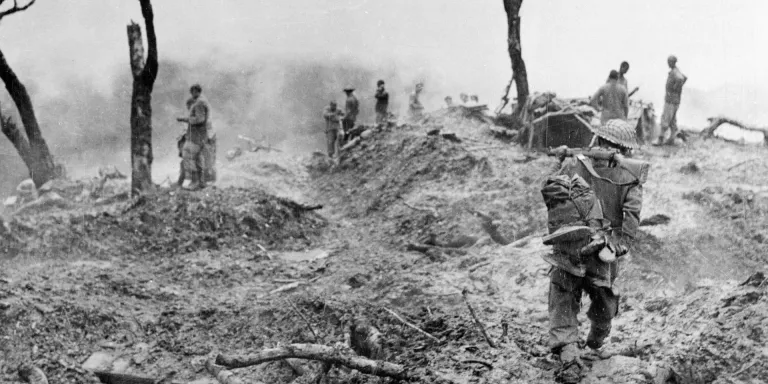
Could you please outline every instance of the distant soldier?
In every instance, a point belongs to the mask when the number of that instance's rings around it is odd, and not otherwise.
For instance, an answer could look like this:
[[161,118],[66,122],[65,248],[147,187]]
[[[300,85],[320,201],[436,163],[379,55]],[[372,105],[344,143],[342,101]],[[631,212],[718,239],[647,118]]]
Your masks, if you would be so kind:
[[182,150],[185,176],[191,180],[190,189],[195,190],[204,188],[206,184],[205,177],[205,168],[204,147],[208,141],[208,133],[211,128],[210,108],[208,102],[202,95],[202,89],[199,84],[195,84],[190,89],[191,96],[192,101],[189,105],[188,117],[181,117],[176,120],[188,123],[188,129],[184,146]]
[[469,101],[469,96],[465,93],[460,93],[460,95],[459,97],[462,105],[466,105]]
[[[635,238],[640,219],[643,196],[643,185],[647,177],[648,163],[626,158],[631,149],[638,147],[633,126],[623,121],[611,120],[606,124],[596,128],[597,146],[608,151],[617,151],[607,159],[598,159],[579,155],[566,159],[566,149],[561,147],[555,150],[561,160],[556,175],[564,175],[571,181],[577,175],[591,187],[598,202],[588,214],[586,207],[576,208],[576,215],[567,214],[562,205],[547,206],[550,211],[550,226],[559,216],[566,225],[586,225],[596,230],[599,237],[578,238],[563,242],[554,242],[552,253],[544,257],[553,267],[550,272],[549,311],[549,346],[553,352],[559,354],[562,365],[557,373],[559,382],[574,383],[579,382],[583,366],[578,345],[579,339],[579,322],[577,318],[583,293],[589,295],[591,303],[587,313],[591,326],[585,345],[594,351],[603,346],[611,330],[612,319],[618,314],[620,297],[613,285],[618,273],[618,262],[616,258],[628,253],[627,247]],[[541,192],[553,199],[558,192],[558,184],[547,184]],[[574,194],[571,198],[576,199],[583,195]],[[570,223],[568,216],[578,221]],[[575,205],[582,202],[572,200]],[[557,212],[553,219],[552,212]]]
[[417,83],[414,92],[410,95],[409,102],[409,116],[414,120],[418,119],[422,117],[424,108],[420,100],[420,95],[423,89],[423,83]]
[[628,95],[626,88],[618,83],[619,74],[616,70],[612,70],[609,75],[609,79],[607,83],[599,88],[592,98],[591,105],[597,109],[602,109],[601,116],[601,123],[604,124],[608,121],[614,119],[626,120],[628,115],[628,110],[629,106]]
[[323,109],[323,116],[326,122],[326,128],[325,130],[328,156],[332,158],[339,153],[341,136],[340,134],[342,129],[341,125],[344,118],[344,112],[337,108],[337,104],[335,101],[331,101],[329,105]]
[[[630,67],[628,62],[625,61],[620,64],[618,84],[622,85],[629,92],[627,97],[630,97],[640,89],[636,87],[631,91],[629,91],[628,82],[625,76],[628,71]],[[610,78],[609,80],[606,82],[610,82]]]
[[[187,135],[189,130],[189,126],[187,123],[187,127],[182,131],[180,136],[177,137],[178,156],[182,159],[180,163],[180,172],[178,180],[175,186],[181,187],[186,179],[187,175],[185,169],[185,164],[183,154],[183,149],[185,145],[187,140]],[[188,112],[191,107],[195,101],[191,96],[186,102],[186,108]],[[176,119],[180,121],[182,120]]]
[[478,95],[471,95],[470,97],[470,101],[469,105],[472,106],[478,106],[479,104],[479,99]]
[[345,88],[344,91],[347,96],[345,104],[345,116],[343,122],[343,128],[345,133],[348,133],[354,128],[359,111],[359,102],[354,93],[354,88]]
[[453,104],[453,100],[451,96],[446,96],[445,99],[444,98],[447,108],[450,108],[454,106]]
[[664,144],[664,137],[667,131],[670,130],[670,135],[666,142],[667,145],[674,145],[678,129],[677,124],[676,116],[681,100],[682,89],[688,78],[676,67],[677,58],[673,55],[668,57],[668,65],[670,69],[666,85],[665,103],[661,119],[661,134],[658,143],[659,145]]
[[376,124],[386,123],[388,115],[389,95],[385,88],[385,83],[382,79],[377,82],[377,90],[375,94],[376,102],[375,106],[376,120]]

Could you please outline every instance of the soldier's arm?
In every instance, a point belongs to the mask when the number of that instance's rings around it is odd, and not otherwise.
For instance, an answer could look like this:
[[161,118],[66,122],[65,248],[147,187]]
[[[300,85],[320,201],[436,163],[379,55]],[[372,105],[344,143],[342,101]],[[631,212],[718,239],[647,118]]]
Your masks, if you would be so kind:
[[592,97],[590,103],[594,108],[599,110],[601,105],[600,100],[602,95],[603,89],[601,86],[597,91]]
[[622,229],[623,236],[629,240],[634,239],[636,235],[637,228],[639,227],[640,218],[640,214],[642,206],[643,189],[642,185],[637,185],[630,188],[626,196],[623,206],[623,213],[624,215]]
[[623,103],[624,116],[628,118],[629,116],[629,96],[626,92],[625,94],[624,92]]

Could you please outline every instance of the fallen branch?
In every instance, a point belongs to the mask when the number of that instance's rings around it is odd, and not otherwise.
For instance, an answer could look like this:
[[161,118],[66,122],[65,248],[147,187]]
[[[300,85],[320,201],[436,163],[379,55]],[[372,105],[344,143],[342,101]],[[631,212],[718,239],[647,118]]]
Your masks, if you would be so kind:
[[486,330],[476,315],[476,314],[468,299],[468,292],[466,288],[462,291],[462,295],[467,306],[470,312],[470,313],[474,320],[481,333],[491,348],[498,348],[488,335]]
[[436,213],[436,210],[429,208],[419,208],[412,205],[407,202],[403,199],[401,198],[402,203],[407,207],[413,210],[422,212],[426,212],[431,214],[436,217],[440,216]]
[[[227,370],[222,367],[215,364],[213,360],[207,360],[206,363],[206,370],[213,376],[222,384],[243,384],[244,382],[235,376],[232,372]],[[256,383],[261,383],[257,381]]]
[[730,171],[742,165],[756,161],[761,160],[762,159],[756,158],[752,158],[754,159],[750,159],[742,161],[728,168],[727,171]]
[[758,127],[747,125],[737,120],[722,116],[712,117],[708,118],[709,123],[710,121],[710,126],[701,131],[700,135],[705,138],[708,138],[714,136],[714,132],[720,125],[725,124],[730,124],[738,127],[745,130],[759,132],[763,133],[764,137],[764,142],[768,143],[768,128],[764,127]]
[[142,377],[131,375],[114,373],[105,371],[94,371],[93,373],[102,383],[117,384],[154,384],[158,382],[158,380],[150,378]]
[[314,330],[310,322],[309,321],[303,314],[295,305],[292,301],[291,301],[287,299],[285,300],[301,318],[306,324],[313,335],[314,336],[314,340],[315,342],[319,341],[319,338],[317,334]]
[[295,281],[297,282],[290,283],[277,288],[269,292],[268,295],[272,295],[278,293],[294,289],[302,285],[308,284],[306,282],[302,281]]
[[481,262],[474,265],[469,268],[468,271],[469,272],[471,273],[481,268],[491,264],[491,261],[484,261],[486,262]]
[[383,309],[389,313],[398,320],[405,325],[413,329],[432,340],[439,343],[439,339],[438,339],[434,336],[424,331],[415,325],[410,323],[403,319],[401,317],[391,310],[385,307]]
[[230,368],[241,368],[278,360],[293,358],[315,360],[344,366],[368,374],[405,380],[411,377],[405,366],[384,361],[372,360],[356,356],[348,356],[340,354],[335,348],[327,346],[314,344],[293,344],[281,347],[265,349],[257,353],[244,356],[237,356],[219,355],[216,359],[217,364]]

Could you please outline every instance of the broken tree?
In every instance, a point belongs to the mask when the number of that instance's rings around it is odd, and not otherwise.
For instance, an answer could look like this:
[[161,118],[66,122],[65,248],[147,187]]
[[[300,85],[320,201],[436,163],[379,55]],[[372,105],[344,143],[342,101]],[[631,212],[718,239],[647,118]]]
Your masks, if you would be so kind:
[[[10,120],[2,120],[2,131],[12,143],[28,168],[30,175],[37,188],[56,177],[56,170],[52,156],[48,147],[42,136],[30,97],[26,89],[8,63],[0,49],[0,76],[17,108],[24,128],[25,134],[18,130],[15,124],[10,124]],[[28,9],[37,0],[31,0],[24,5],[18,6],[18,1],[13,1],[13,7],[0,12],[0,20],[6,16]],[[6,1],[0,0],[0,8]]]
[[150,0],[139,0],[146,27],[148,48],[146,62],[144,58],[144,51],[140,26],[133,21],[127,26],[127,30],[130,53],[130,63],[133,76],[133,87],[130,122],[131,132],[131,145],[132,179],[131,186],[132,194],[136,195],[142,191],[146,191],[152,188],[151,167],[153,159],[152,142],[152,130],[151,119],[152,115],[151,102],[151,95],[158,70],[158,63],[156,37],[153,21],[153,12]]
[[709,123],[710,121],[710,126],[701,131],[700,135],[705,138],[713,137],[716,130],[723,124],[729,124],[740,128],[745,130],[757,132],[761,132],[764,136],[764,141],[768,146],[768,127],[759,127],[747,125],[737,120],[722,116],[712,117],[708,118]]
[[[504,4],[504,8],[507,15],[508,29],[508,50],[511,61],[512,73],[512,79],[516,85],[517,97],[517,105],[513,114],[518,119],[522,120],[529,92],[526,67],[522,55],[520,32],[520,19],[519,14],[523,0],[503,0]],[[507,88],[505,96],[502,98],[503,102],[501,109],[509,102],[508,96],[512,81],[510,81],[510,85]]]

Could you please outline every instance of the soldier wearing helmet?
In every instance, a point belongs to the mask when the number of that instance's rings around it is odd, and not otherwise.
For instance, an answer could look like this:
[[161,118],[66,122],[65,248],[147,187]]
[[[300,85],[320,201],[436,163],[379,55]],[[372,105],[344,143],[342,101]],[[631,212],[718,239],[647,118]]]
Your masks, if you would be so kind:
[[559,353],[562,365],[557,374],[561,382],[579,382],[583,366],[580,357],[577,313],[580,307],[582,294],[587,293],[592,301],[587,316],[591,323],[586,345],[593,350],[601,348],[610,332],[612,319],[618,314],[619,295],[614,285],[618,272],[618,261],[615,257],[627,252],[626,247],[635,237],[640,219],[643,185],[647,176],[648,164],[627,158],[638,145],[633,127],[622,119],[613,119],[598,127],[592,127],[595,134],[594,146],[616,153],[607,159],[599,160],[580,155],[566,159],[561,151],[558,175],[566,175],[571,178],[577,175],[589,184],[600,204],[603,227],[599,230],[606,236],[612,256],[604,256],[603,251],[585,251],[589,238],[567,249],[554,244],[553,253],[544,258],[553,266],[550,273],[549,312],[550,319],[549,346],[554,353]]

